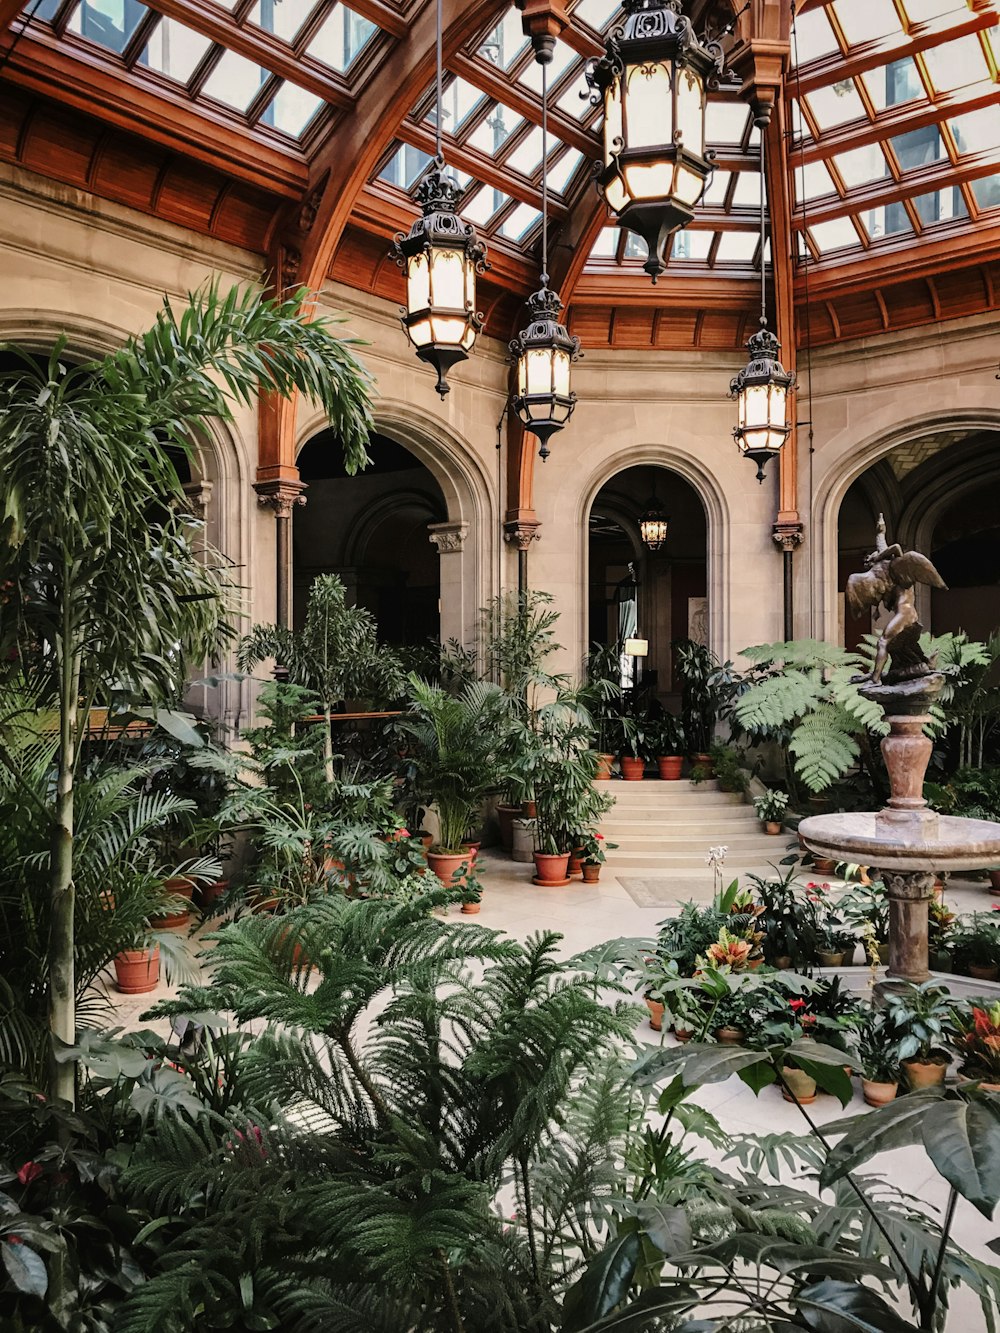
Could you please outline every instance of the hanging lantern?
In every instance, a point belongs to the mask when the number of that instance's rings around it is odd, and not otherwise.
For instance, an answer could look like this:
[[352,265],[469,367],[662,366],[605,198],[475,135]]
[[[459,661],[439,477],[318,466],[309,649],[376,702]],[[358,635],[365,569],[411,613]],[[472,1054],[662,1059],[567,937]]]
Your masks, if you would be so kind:
[[785,370],[779,359],[780,345],[776,337],[767,329],[762,320],[762,328],[747,341],[749,362],[730,382],[730,396],[738,401],[738,425],[732,430],[741,453],[758,464],[757,478],[760,483],[764,478],[764,467],[768,459],[779,452],[791,430],[787,417],[788,395],[794,386],[795,374]]
[[645,269],[654,281],[663,270],[670,235],[690,222],[710,176],[714,154],[705,148],[706,90],[717,85],[723,69],[723,53],[719,42],[699,42],[688,19],[680,11],[680,0],[624,0],[626,22],[609,33],[604,57],[587,62],[586,75],[595,105],[603,105],[604,160],[597,177],[598,186],[620,226],[638,234],[649,248]]
[[663,545],[667,537],[669,518],[663,509],[657,497],[654,492],[646,503],[644,511],[639,521],[639,526],[641,538],[645,546],[652,552],[659,550]]
[[466,359],[484,322],[476,307],[476,274],[486,271],[485,250],[472,225],[464,222],[456,213],[462,190],[453,174],[445,170],[443,160],[438,157],[419,185],[415,195],[423,211],[407,235],[397,234],[392,255],[406,274],[406,308],[400,312],[403,326],[420,359],[431,365],[438,377],[436,388],[442,399],[450,390],[445,377],[452,366]]
[[544,285],[527,302],[531,322],[509,344],[516,363],[516,388],[512,397],[512,405],[521,421],[541,442],[540,456],[545,459],[549,456],[548,439],[568,422],[576,403],[576,395],[570,388],[571,364],[581,356],[579,338],[569,334],[558,318],[564,306],[556,293]]

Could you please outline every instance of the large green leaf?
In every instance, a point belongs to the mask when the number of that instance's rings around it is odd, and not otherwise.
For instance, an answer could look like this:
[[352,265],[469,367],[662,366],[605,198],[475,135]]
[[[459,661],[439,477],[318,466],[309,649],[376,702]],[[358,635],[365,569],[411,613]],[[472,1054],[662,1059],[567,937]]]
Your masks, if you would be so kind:
[[830,1279],[825,1279],[801,1290],[793,1299],[804,1325],[815,1333],[913,1333],[913,1324],[903,1320],[878,1294],[859,1284]]
[[626,1298],[641,1255],[641,1238],[636,1232],[627,1232],[617,1238],[589,1264],[583,1275],[568,1291],[564,1303],[564,1333],[577,1333],[608,1315]]
[[643,1205],[637,1212],[637,1217],[643,1229],[653,1243],[664,1255],[669,1256],[689,1250],[692,1243],[692,1231],[684,1208],[659,1204]]
[[[702,1303],[696,1287],[681,1282],[642,1292],[626,1309],[574,1331],[574,1333],[619,1333],[648,1333],[656,1318],[668,1319],[680,1315]],[[569,1333],[570,1325],[563,1323],[564,1333]]]
[[948,1182],[987,1218],[991,1218],[1000,1196],[1000,1099],[987,1096],[941,1101],[928,1109],[922,1126],[923,1143],[935,1167]]
[[750,1065],[768,1061],[767,1052],[753,1051],[740,1047],[728,1047],[716,1044],[691,1044],[671,1050],[658,1050],[643,1058],[633,1068],[630,1079],[639,1086],[647,1086],[667,1077],[674,1078],[680,1075],[686,1088],[722,1081]]
[[16,1289],[25,1294],[42,1297],[46,1294],[48,1279],[45,1265],[40,1256],[23,1244],[12,1244],[6,1241],[0,1241],[0,1256],[7,1272]]
[[854,1118],[845,1125],[828,1127],[828,1133],[835,1134],[847,1130],[843,1139],[832,1151],[820,1176],[820,1185],[825,1189],[881,1152],[921,1142],[923,1122],[928,1110],[943,1100],[944,1094],[941,1090],[929,1090],[910,1094],[866,1115]]

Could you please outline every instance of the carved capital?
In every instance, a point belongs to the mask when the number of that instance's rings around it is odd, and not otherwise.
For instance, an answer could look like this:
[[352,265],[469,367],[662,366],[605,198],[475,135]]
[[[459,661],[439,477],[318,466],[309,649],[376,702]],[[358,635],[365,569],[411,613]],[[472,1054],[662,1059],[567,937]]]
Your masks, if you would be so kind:
[[465,540],[469,530],[469,523],[462,521],[432,524],[428,525],[429,540],[436,546],[440,555],[460,552],[463,548]]
[[213,483],[208,480],[198,480],[181,484],[185,499],[178,497],[173,501],[174,507],[190,515],[192,519],[202,523],[205,519],[213,488]]
[[519,551],[527,551],[532,543],[540,539],[540,531],[541,523],[537,520],[522,520],[508,521],[504,526],[504,541],[511,545],[515,545]]
[[879,873],[885,884],[889,898],[901,901],[918,902],[932,897],[937,876],[934,871],[899,871],[882,869]]
[[804,525],[800,522],[787,522],[783,521],[774,523],[772,530],[772,538],[783,552],[791,552],[804,542]]
[[272,509],[276,518],[290,519],[294,506],[306,504],[305,490],[307,486],[301,481],[286,480],[268,481],[255,483],[258,506]]

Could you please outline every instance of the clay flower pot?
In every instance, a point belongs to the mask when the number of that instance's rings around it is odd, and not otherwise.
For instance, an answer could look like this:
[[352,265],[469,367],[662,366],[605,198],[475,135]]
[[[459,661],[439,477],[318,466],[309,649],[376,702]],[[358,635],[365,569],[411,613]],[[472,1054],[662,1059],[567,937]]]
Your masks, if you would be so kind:
[[826,875],[835,873],[836,867],[836,861],[830,858],[814,857],[813,860],[814,867],[817,873]]
[[775,956],[773,966],[778,970],[787,970],[791,968],[792,963],[792,959],[790,955]]
[[[189,921],[192,910],[188,907],[150,918],[150,926],[154,929],[163,929],[181,927]],[[164,891],[172,897],[186,899],[189,905],[193,900],[194,884],[191,880],[183,877],[175,877],[164,881],[163,885]]]
[[782,824],[777,821],[765,821],[764,827],[766,835],[775,836],[780,836],[782,829]]
[[464,914],[479,914],[482,904],[478,901],[469,901],[462,903],[460,911]]
[[563,886],[570,882],[567,872],[569,857],[568,853],[556,855],[534,851],[533,856],[535,871],[534,883],[543,886]]
[[662,1022],[665,1008],[664,1004],[647,996],[645,1002],[650,1014],[649,1022],[650,1026],[654,1031],[659,1032],[662,1030]]
[[913,1059],[900,1061],[908,1087],[913,1090],[944,1085],[948,1065],[947,1061],[924,1061]]
[[960,1085],[972,1082],[977,1082],[982,1091],[994,1093],[1000,1093],[1000,1083],[989,1082],[978,1078],[974,1075],[966,1074],[959,1070],[957,1076],[957,1080]]
[[715,1034],[716,1039],[720,1044],[733,1045],[742,1045],[745,1038],[745,1031],[741,1028],[733,1026],[721,1026],[715,1030]]
[[611,779],[614,758],[613,754],[601,753],[598,756],[598,764],[594,781],[607,781]]
[[208,884],[202,884],[199,891],[200,904],[203,915],[210,916],[215,914],[218,903],[229,890],[230,882],[227,878]]
[[583,883],[594,883],[599,882],[601,869],[600,863],[583,863],[582,868]]
[[895,1099],[898,1089],[898,1084],[894,1082],[882,1082],[870,1080],[862,1077],[861,1082],[864,1099],[867,1104],[874,1107],[880,1107]]
[[785,1100],[803,1105],[812,1104],[816,1099],[816,1081],[803,1070],[787,1067],[782,1067],[781,1074],[785,1085],[782,1089],[782,1094]]
[[830,968],[843,966],[845,955],[841,952],[827,952],[819,951],[817,956],[820,966]]
[[683,757],[678,755],[657,757],[657,762],[660,780],[678,780],[681,776]]
[[535,819],[537,816],[537,804],[535,800],[524,800],[521,806],[521,817],[525,819]]
[[[471,863],[470,854],[464,851],[457,853],[428,851],[427,856],[428,865],[446,887],[464,886]],[[461,870],[460,878],[456,881],[453,876]]]
[[583,848],[579,847],[570,852],[567,870],[567,875],[572,876],[583,875]]
[[691,1030],[675,1026],[674,1033],[679,1043],[685,1044],[691,1040],[695,1035],[694,1030]]
[[619,760],[623,779],[627,781],[639,781],[643,780],[645,769],[645,760],[626,755],[622,755]]
[[508,855],[513,849],[513,820],[520,815],[520,806],[498,805],[497,810],[501,847]]
[[160,953],[160,945],[154,944],[148,948],[127,950],[115,957],[114,961],[117,989],[123,994],[143,994],[153,991],[159,983]]
[[995,965],[981,965],[970,963],[968,965],[968,973],[970,977],[981,980],[990,981],[996,981],[1000,975],[1000,969]]

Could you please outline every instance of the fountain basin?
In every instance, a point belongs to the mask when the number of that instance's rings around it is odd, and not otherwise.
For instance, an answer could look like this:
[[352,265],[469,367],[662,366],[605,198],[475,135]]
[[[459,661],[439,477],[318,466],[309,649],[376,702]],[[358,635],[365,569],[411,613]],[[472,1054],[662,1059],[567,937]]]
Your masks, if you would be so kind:
[[1000,823],[940,815],[922,822],[911,817],[894,818],[894,811],[876,813],[849,812],[812,816],[801,821],[798,831],[806,847],[813,853],[839,861],[848,861],[889,871],[933,871],[939,873],[981,869],[1000,864]]

